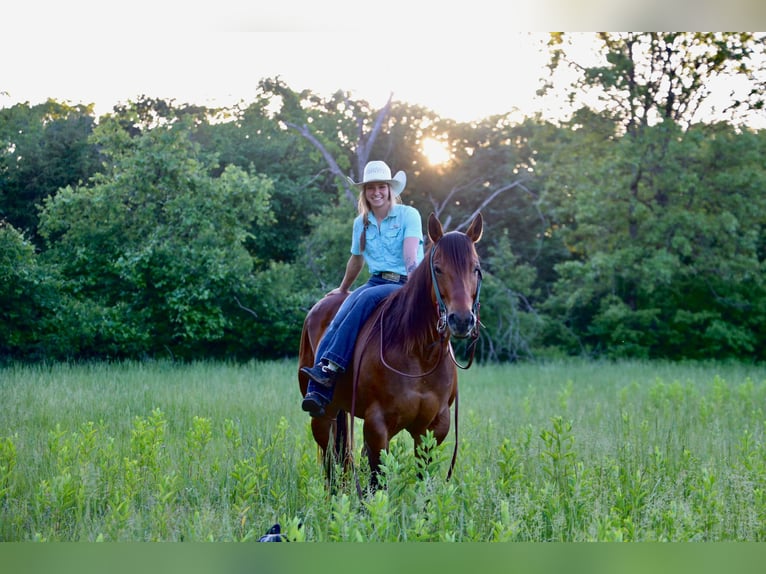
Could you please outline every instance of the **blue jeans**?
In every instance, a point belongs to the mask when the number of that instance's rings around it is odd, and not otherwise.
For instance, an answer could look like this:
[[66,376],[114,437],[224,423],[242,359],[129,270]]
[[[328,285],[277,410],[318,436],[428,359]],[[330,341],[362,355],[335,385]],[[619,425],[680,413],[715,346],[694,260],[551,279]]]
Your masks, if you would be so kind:
[[[315,365],[321,364],[322,359],[329,360],[337,364],[343,370],[347,369],[352,359],[358,333],[377,305],[386,297],[404,285],[388,281],[376,276],[371,276],[368,282],[359,287],[348,296],[338,310],[319,343],[315,356]],[[307,392],[318,392],[329,400],[332,395],[332,390],[310,381]]]

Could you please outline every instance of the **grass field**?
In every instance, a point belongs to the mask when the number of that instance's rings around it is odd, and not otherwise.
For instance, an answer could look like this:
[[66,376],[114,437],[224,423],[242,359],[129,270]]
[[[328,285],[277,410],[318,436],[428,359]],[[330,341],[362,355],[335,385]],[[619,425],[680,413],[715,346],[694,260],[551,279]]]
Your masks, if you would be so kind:
[[[276,521],[297,541],[766,541],[766,441],[765,437],[766,367],[740,364],[598,363],[580,361],[517,365],[476,365],[460,374],[459,452],[453,479],[445,480],[454,441],[454,427],[426,471],[426,480],[415,480],[418,467],[408,435],[397,436],[384,460],[386,488],[359,501],[352,481],[330,496],[326,488],[306,415],[300,410],[295,361],[240,364],[204,363],[182,365],[165,362],[5,367],[0,373],[0,541],[254,541]],[[366,468],[357,448],[357,464],[364,483]]]

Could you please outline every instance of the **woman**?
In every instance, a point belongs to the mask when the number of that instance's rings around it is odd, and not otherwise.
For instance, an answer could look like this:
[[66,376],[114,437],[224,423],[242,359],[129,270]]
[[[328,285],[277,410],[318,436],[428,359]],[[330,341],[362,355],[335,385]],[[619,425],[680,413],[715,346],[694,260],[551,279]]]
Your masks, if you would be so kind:
[[384,161],[370,161],[365,167],[362,181],[357,183],[348,177],[350,184],[360,190],[358,205],[359,214],[353,222],[351,253],[341,285],[328,294],[347,293],[366,263],[370,274],[369,280],[350,294],[341,306],[318,345],[315,366],[300,368],[311,379],[301,408],[315,418],[323,415],[332,398],[335,381],[339,373],[345,371],[351,361],[358,332],[375,307],[386,297],[405,283],[408,275],[423,259],[422,221],[418,211],[412,207],[401,204],[399,197],[406,184],[406,174],[400,170],[392,179],[390,167]]

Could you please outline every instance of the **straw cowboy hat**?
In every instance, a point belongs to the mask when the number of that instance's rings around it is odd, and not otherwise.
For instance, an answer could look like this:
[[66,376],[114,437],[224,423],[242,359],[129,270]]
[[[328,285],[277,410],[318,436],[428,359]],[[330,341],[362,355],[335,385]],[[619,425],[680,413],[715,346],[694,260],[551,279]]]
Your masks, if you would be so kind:
[[389,184],[394,194],[398,196],[404,189],[406,185],[406,175],[404,171],[398,171],[392,178],[389,166],[384,161],[371,161],[366,164],[361,182],[354,182],[351,178],[347,177],[348,182],[353,186],[361,190],[366,183],[377,182],[384,182]]

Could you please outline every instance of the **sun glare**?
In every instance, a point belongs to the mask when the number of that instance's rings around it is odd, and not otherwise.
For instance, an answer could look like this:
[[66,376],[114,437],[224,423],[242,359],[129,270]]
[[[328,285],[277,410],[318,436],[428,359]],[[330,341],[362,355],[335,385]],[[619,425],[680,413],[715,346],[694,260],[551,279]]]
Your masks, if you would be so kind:
[[450,160],[450,153],[448,148],[445,143],[432,138],[425,138],[422,143],[422,151],[428,161],[432,165],[439,165],[445,163]]

